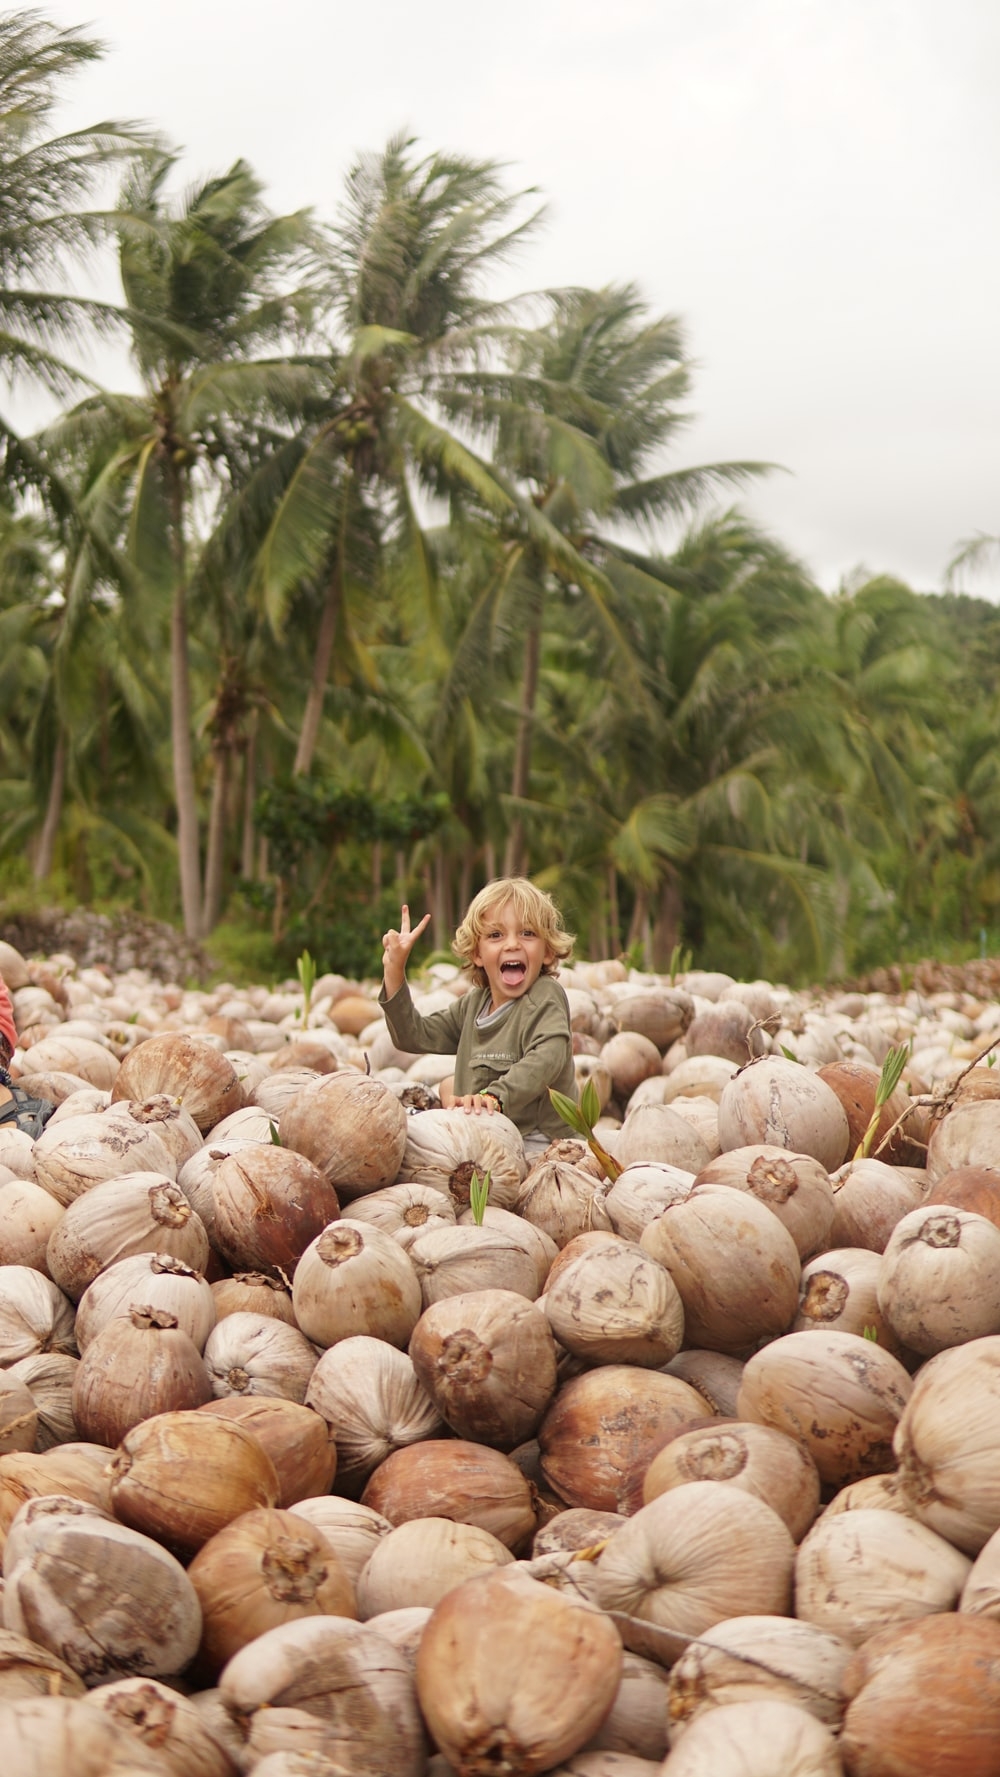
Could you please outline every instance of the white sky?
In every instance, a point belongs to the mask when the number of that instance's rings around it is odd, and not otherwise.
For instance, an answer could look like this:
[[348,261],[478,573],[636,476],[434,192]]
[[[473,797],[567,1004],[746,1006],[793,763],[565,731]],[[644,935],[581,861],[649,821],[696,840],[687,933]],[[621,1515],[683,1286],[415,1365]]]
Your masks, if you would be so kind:
[[[1000,163],[1000,9],[995,0],[529,0],[431,0],[323,5],[322,0],[171,0],[171,5],[57,0],[44,9],[60,25],[90,25],[109,53],[67,92],[66,123],[127,116],[153,122],[184,150],[184,172],[192,180],[248,158],[280,211],[310,205],[332,217],[351,157],[405,127],[427,146],[505,160],[512,185],[539,185],[549,202],[548,225],[518,265],[519,287],[636,281],[654,309],[681,315],[696,365],[692,423],[671,466],[729,458],[770,459],[788,470],[742,499],[830,587],[860,567],[899,575],[921,591],[937,589],[957,542],[979,531],[1000,534],[1000,245],[996,202]],[[965,581],[968,590],[1000,596],[997,572]]]

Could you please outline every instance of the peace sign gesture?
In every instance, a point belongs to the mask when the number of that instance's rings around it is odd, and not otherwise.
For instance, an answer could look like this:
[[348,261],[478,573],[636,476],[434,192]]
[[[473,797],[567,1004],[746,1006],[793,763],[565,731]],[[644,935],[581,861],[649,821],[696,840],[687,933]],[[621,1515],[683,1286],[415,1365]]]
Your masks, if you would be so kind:
[[391,929],[383,935],[383,961],[384,983],[387,997],[392,998],[403,984],[409,955],[430,921],[430,914],[425,914],[416,927],[411,930],[408,904],[404,903],[401,908],[400,929]]

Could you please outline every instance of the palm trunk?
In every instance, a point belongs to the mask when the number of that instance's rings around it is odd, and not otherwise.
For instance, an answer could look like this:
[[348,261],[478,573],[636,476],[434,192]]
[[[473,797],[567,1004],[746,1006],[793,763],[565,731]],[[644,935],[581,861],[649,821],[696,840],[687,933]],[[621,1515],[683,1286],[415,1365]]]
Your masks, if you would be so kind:
[[[544,591],[539,596],[534,618],[526,633],[520,709],[511,788],[512,797],[522,801],[527,795],[530,784],[530,772],[540,664]],[[505,851],[504,872],[506,876],[523,875],[526,867],[522,818],[515,812],[509,832]]]
[[311,768],[318,741],[328,679],[341,602],[341,576],[339,560],[329,578],[317,639],[312,678],[308,694],[293,767],[293,775],[307,775]]
[[609,956],[618,956],[621,946],[620,915],[618,892],[617,872],[613,864],[608,866],[607,877],[607,890],[608,916],[610,928],[610,937]]
[[213,930],[221,915],[223,894],[226,824],[230,770],[230,747],[224,743],[215,749],[215,765],[207,842],[204,904],[201,936],[206,936]]
[[254,870],[255,840],[254,807],[256,792],[256,768],[259,713],[255,708],[250,715],[247,740],[244,758],[244,775],[240,874],[247,882],[253,878]]
[[186,555],[184,535],[184,500],[182,471],[172,470],[169,478],[171,513],[171,544],[174,561],[175,579],[171,615],[171,679],[172,745],[181,892],[185,935],[194,940],[201,935],[202,896],[198,814],[191,728],[191,704],[188,650]]
[[52,873],[55,843],[61,818],[64,797],[67,762],[67,743],[65,730],[60,726],[57,735],[46,810],[34,857],[33,874],[36,880],[42,881]]
[[652,933],[652,969],[662,973],[668,970],[681,936],[683,904],[679,881],[675,873],[670,870],[661,887],[659,904]]

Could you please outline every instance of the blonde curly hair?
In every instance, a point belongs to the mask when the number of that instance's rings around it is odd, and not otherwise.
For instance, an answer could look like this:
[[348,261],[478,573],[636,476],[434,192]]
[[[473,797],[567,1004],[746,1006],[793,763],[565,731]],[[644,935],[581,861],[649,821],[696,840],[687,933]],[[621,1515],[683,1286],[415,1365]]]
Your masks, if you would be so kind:
[[524,877],[506,877],[491,881],[475,896],[455,934],[453,949],[475,984],[481,987],[488,986],[485,971],[472,960],[483,935],[500,909],[510,903],[518,920],[533,928],[544,941],[555,961],[544,963],[541,973],[552,976],[557,975],[559,962],[566,961],[572,953],[575,936],[564,929],[560,912],[550,896]]

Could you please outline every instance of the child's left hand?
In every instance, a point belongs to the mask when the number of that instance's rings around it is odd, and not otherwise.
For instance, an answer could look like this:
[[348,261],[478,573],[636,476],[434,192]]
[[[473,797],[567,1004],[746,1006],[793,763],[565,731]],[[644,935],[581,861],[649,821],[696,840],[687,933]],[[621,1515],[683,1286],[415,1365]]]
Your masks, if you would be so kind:
[[467,1114],[478,1114],[484,1111],[491,1115],[499,1111],[501,1107],[493,1096],[475,1093],[454,1097],[450,1108],[463,1110]]

